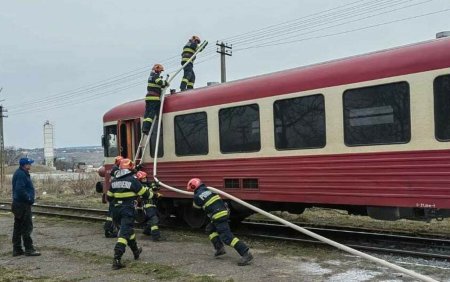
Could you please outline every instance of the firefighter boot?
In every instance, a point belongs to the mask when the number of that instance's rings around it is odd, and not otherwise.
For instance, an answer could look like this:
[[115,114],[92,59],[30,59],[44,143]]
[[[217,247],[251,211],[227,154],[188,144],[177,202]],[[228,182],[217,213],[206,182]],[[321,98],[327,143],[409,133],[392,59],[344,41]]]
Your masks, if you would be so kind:
[[135,261],[136,260],[138,260],[140,255],[142,252],[142,248],[137,246],[137,244],[135,240],[131,240],[127,243],[129,243],[129,247],[130,247],[133,253]]
[[248,265],[253,258],[252,253],[251,255],[250,251],[247,251],[240,259],[238,263],[238,266],[243,266]]
[[112,267],[113,270],[117,270],[122,268],[126,266],[121,262],[122,253],[117,251],[115,251]]
[[213,239],[213,244],[214,248],[216,251],[214,255],[214,257],[217,257],[225,254],[226,252],[223,243],[216,237],[214,241]]
[[140,255],[142,252],[142,247],[139,247],[133,250],[134,259],[137,260],[139,259]]
[[222,248],[216,249],[216,251],[214,255],[216,257],[218,257],[222,255],[226,254],[226,252],[224,246],[220,247]]

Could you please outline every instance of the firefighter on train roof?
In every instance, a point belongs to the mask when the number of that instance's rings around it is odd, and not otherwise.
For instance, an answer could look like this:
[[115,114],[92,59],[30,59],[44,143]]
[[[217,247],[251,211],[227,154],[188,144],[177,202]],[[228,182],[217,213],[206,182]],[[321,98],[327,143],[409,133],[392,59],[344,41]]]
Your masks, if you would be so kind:
[[117,269],[124,267],[121,261],[122,256],[125,252],[127,244],[129,246],[133,253],[135,261],[139,258],[142,248],[137,247],[136,236],[133,227],[134,227],[135,215],[135,209],[134,205],[136,200],[139,196],[145,200],[151,196],[151,192],[138,181],[134,174],[134,163],[129,159],[123,159],[120,163],[119,170],[111,181],[110,187],[107,193],[108,200],[113,204],[113,222],[120,224],[120,228],[117,242],[114,249],[114,258],[112,268]]
[[163,89],[169,86],[169,83],[161,77],[161,73],[164,71],[164,67],[160,64],[155,64],[152,69],[152,70],[148,79],[147,90],[147,94],[145,98],[145,111],[142,129],[142,132],[148,136],[155,115],[159,114],[160,107],[161,103],[161,95],[163,95]]
[[157,184],[153,182],[149,184],[147,181],[147,175],[144,171],[140,171],[135,175],[141,183],[145,186],[150,185],[150,196],[147,200],[143,200],[143,205],[145,216],[146,222],[143,233],[146,235],[150,235],[153,241],[160,241],[161,237],[159,228],[158,224],[159,222],[159,218],[157,212],[157,200],[163,195],[158,192],[159,188]]
[[[193,68],[193,63],[195,59],[194,57],[190,63],[189,63],[183,68],[184,72],[182,80],[180,86],[181,91],[189,90],[194,88],[195,78],[195,74]],[[183,65],[190,59],[200,46],[201,41],[199,37],[195,35],[191,37],[183,48],[182,54],[181,65]]]
[[246,244],[236,237],[232,233],[228,223],[229,217],[229,211],[225,203],[218,194],[213,192],[206,187],[199,178],[192,178],[187,185],[187,190],[193,192],[194,192],[193,205],[196,208],[202,208],[207,214],[211,221],[206,228],[210,239],[216,251],[214,255],[216,257],[226,254],[224,243],[234,248],[241,256],[238,265],[241,266],[248,265],[253,258],[252,254],[250,253],[249,248]]

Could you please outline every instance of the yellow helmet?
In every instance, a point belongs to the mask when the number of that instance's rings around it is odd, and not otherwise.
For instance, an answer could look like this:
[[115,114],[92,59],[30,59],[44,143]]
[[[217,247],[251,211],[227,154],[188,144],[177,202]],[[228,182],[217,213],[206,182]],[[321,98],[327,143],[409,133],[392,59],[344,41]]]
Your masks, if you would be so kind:
[[159,73],[160,72],[164,71],[164,67],[160,64],[155,64],[152,69],[152,71]]

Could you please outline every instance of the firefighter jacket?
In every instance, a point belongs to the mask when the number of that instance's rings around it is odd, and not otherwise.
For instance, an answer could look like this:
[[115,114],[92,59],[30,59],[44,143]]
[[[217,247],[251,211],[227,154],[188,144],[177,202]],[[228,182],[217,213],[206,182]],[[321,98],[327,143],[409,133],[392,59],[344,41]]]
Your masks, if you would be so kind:
[[[182,59],[181,63],[183,64],[189,60],[197,50],[198,49],[198,45],[196,42],[189,40],[186,44],[183,49],[182,55]],[[195,57],[194,57],[191,62],[192,64],[195,59]]]
[[133,205],[138,196],[140,196],[144,199],[148,199],[151,195],[149,189],[142,186],[142,185],[133,174],[134,174],[131,170],[123,169],[116,172],[115,177],[111,180],[111,184],[109,189],[107,193],[108,201],[114,203],[114,204]]
[[224,201],[220,197],[219,195],[213,192],[206,188],[206,185],[202,184],[201,186],[194,191],[193,206],[196,208],[201,208],[207,213],[208,217],[210,217],[213,222],[219,222],[228,220],[228,210]]
[[163,80],[163,78],[159,75],[161,74],[152,71],[148,79],[147,91],[155,93],[160,97],[162,92],[162,88],[164,88],[169,85],[168,84],[167,81]]
[[155,191],[151,188],[153,183],[143,182],[141,182],[142,186],[148,189],[149,193],[149,197],[142,202],[144,202],[144,206],[142,207],[147,208],[156,207],[157,200],[160,196],[161,198],[161,194]]

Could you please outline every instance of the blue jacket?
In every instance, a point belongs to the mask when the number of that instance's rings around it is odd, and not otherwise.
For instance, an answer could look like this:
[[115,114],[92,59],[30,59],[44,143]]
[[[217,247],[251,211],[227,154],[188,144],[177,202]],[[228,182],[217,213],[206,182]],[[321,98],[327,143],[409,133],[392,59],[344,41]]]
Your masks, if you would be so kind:
[[13,202],[17,202],[24,203],[33,204],[35,199],[35,189],[32,183],[31,178],[29,172],[20,167],[15,171],[12,181]]

